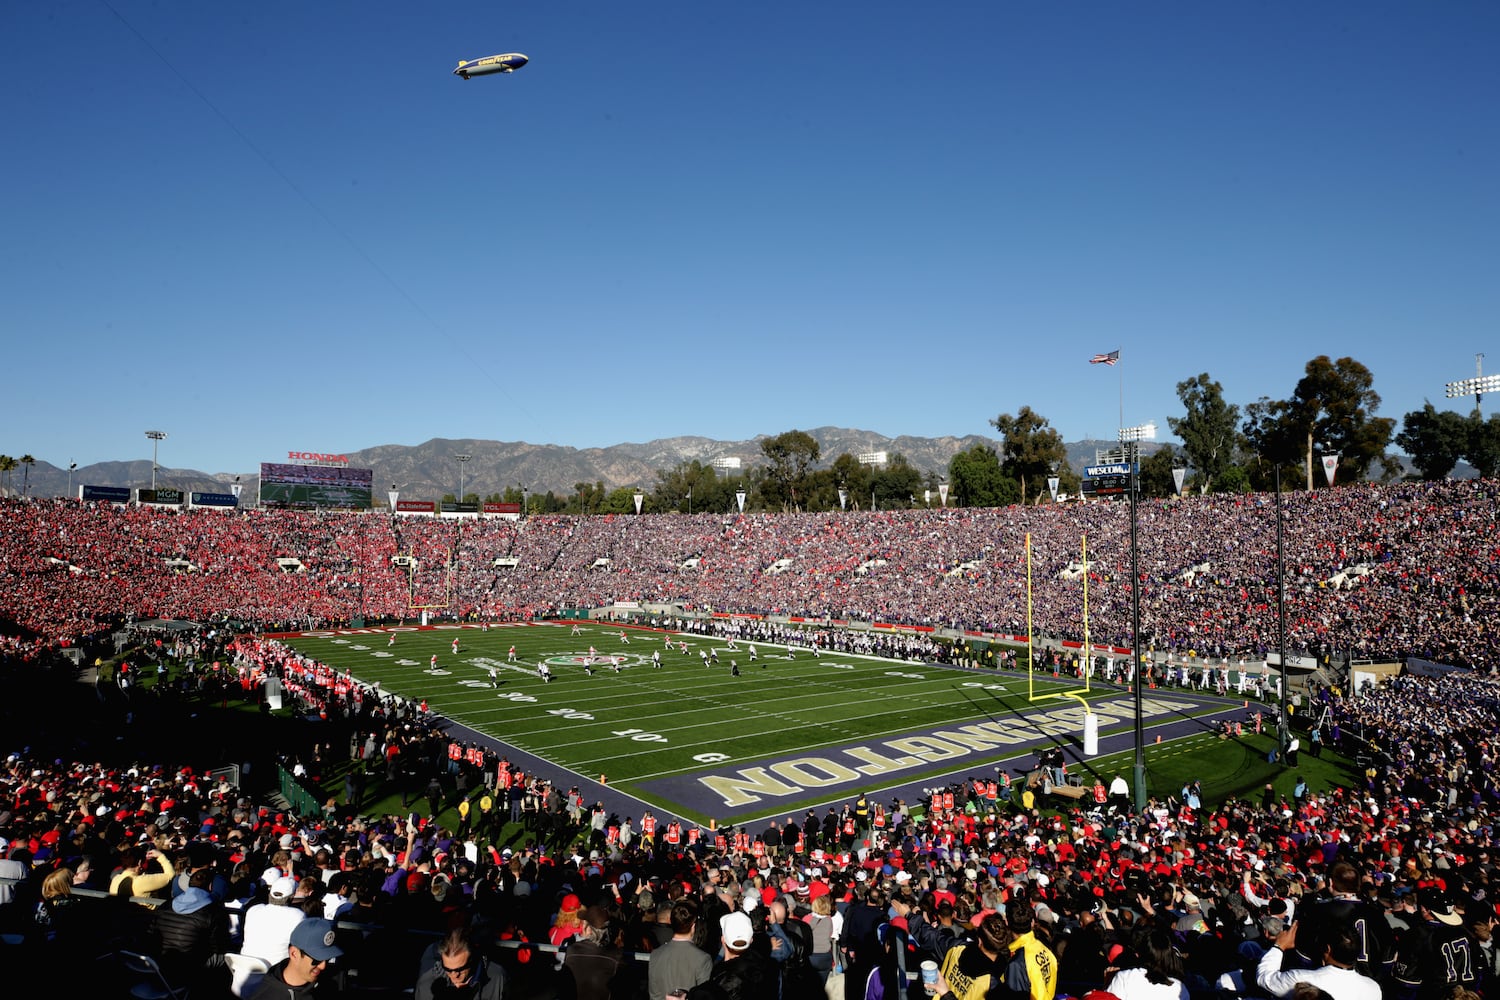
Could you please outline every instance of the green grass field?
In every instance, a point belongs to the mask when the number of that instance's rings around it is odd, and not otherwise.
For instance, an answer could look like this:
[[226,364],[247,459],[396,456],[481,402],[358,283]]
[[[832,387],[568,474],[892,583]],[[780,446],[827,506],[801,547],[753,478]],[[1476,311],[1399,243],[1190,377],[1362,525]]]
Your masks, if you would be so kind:
[[[566,624],[402,631],[391,646],[386,631],[288,638],[294,646],[381,689],[427,703],[433,712],[589,779],[607,774],[609,785],[691,818],[772,815],[857,788],[878,789],[952,773],[983,773],[993,763],[1029,753],[1035,739],[1078,743],[1082,727],[1045,719],[1075,709],[1073,700],[1028,701],[1028,676],[925,666],[875,658],[798,649],[789,661],[785,646],[758,645],[754,662],[745,643],[735,652],[720,640],[696,636],[671,637],[687,643],[687,654],[666,646],[661,633],[627,629],[628,644],[617,627],[589,622],[577,636]],[[859,782],[822,791],[810,786],[758,805],[705,802],[693,793],[703,772],[741,774],[772,761],[808,779],[807,761],[815,761],[810,781],[824,778],[832,748],[883,746],[920,734],[978,724],[1018,734],[1009,744],[974,745],[961,761],[918,747],[909,767],[886,776],[876,763],[859,768]],[[1078,690],[1078,682],[1035,678],[1036,696]],[[1118,714],[1101,716],[1101,737],[1131,728]],[[1127,693],[1113,688],[1088,693],[1091,704],[1119,702]],[[1173,714],[1176,720],[1209,714],[1218,706],[1193,705]],[[1107,781],[1115,760],[1079,762],[1086,770],[1096,766]],[[582,666],[592,645],[600,657],[591,677]],[[701,650],[717,650],[719,665],[704,667]],[[540,662],[548,663],[554,679],[545,684],[536,673]],[[606,661],[613,655],[624,658],[619,674]],[[506,662],[510,646],[515,645],[519,663]],[[661,652],[661,670],[650,663],[654,652]],[[731,676],[730,661],[737,661],[742,676]],[[455,656],[449,645],[456,635],[461,645]],[[1210,779],[1199,762],[1196,776]]]

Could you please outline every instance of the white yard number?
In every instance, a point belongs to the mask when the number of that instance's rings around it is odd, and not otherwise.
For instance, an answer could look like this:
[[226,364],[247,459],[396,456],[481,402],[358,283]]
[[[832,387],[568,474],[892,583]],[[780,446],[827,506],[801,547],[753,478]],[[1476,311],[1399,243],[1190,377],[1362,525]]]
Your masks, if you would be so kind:
[[697,762],[708,764],[718,763],[730,759],[728,754],[716,752],[709,752],[701,754],[694,755],[692,759]]
[[595,718],[590,714],[582,712],[576,711],[570,708],[562,708],[558,709],[548,710],[548,714],[550,714],[571,720],[580,720],[591,721]]
[[638,729],[625,729],[627,730],[614,731],[613,735],[627,737],[638,742],[663,743],[668,742],[667,738],[659,734],[644,732]]
[[886,671],[887,676],[897,677],[916,680],[926,680],[925,675],[907,672],[895,671]]
[[517,692],[508,692],[497,695],[502,699],[509,700],[515,702],[528,703],[532,703],[536,701],[536,697]]

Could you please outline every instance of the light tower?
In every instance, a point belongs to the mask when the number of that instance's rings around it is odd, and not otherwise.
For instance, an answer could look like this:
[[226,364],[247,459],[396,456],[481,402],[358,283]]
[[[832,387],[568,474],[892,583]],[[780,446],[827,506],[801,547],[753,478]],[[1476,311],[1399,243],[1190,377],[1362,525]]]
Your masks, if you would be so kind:
[[460,466],[460,489],[456,500],[461,505],[464,501],[465,475],[465,468],[467,463],[471,461],[473,456],[470,454],[457,454],[453,456]]
[[1132,627],[1132,650],[1134,690],[1134,799],[1137,810],[1145,808],[1146,798],[1143,719],[1143,671],[1140,655],[1140,576],[1138,568],[1138,528],[1137,505],[1139,487],[1138,464],[1140,440],[1155,440],[1157,426],[1153,423],[1119,429],[1119,436],[1129,467],[1130,559],[1131,565]]
[[1475,406],[1474,411],[1476,415],[1480,412],[1483,394],[1487,392],[1500,391],[1500,375],[1483,376],[1482,369],[1483,353],[1476,353],[1476,377],[1447,383],[1445,395],[1449,399],[1475,396]]
[[154,493],[156,489],[157,458],[159,442],[167,438],[168,433],[160,430],[149,430],[145,432],[145,436],[152,441],[153,453],[153,458],[151,488]]

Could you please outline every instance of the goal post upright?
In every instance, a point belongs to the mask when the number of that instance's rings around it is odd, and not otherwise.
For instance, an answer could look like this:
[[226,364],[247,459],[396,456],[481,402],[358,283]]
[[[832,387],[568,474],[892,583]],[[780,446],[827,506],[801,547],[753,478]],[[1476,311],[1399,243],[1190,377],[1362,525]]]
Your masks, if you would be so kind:
[[1086,533],[1082,538],[1082,549],[1084,635],[1082,665],[1084,680],[1083,690],[1051,692],[1037,695],[1034,688],[1035,675],[1032,561],[1031,533],[1025,535],[1028,674],[1028,702],[1033,703],[1047,700],[1070,699],[1076,701],[1084,711],[1082,740],[1085,757],[1098,754],[1098,721],[1084,695],[1091,691],[1089,671],[1090,651],[1087,596],[1088,576],[1088,562]]

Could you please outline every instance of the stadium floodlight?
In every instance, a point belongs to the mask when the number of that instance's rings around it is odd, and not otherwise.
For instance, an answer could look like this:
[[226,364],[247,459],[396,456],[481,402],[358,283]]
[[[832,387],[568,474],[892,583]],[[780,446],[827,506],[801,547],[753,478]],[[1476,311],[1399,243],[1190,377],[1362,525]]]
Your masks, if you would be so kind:
[[1157,428],[1153,421],[1144,424],[1119,429],[1119,441],[1124,442],[1154,441],[1156,436]]
[[1445,395],[1450,399],[1474,396],[1476,400],[1475,408],[1479,410],[1484,392],[1500,392],[1500,375],[1490,375],[1465,379],[1447,383]]
[[160,430],[147,430],[144,435],[152,441],[153,453],[152,475],[151,488],[153,492],[156,490],[157,459],[159,442],[167,438],[168,433]]
[[473,457],[471,454],[456,454],[452,457],[460,464],[460,488],[459,493],[456,499],[459,504],[464,503],[464,471],[467,463],[471,461]]

